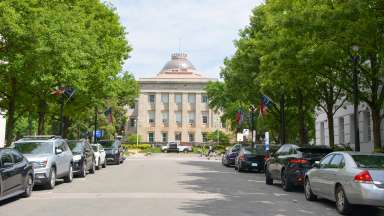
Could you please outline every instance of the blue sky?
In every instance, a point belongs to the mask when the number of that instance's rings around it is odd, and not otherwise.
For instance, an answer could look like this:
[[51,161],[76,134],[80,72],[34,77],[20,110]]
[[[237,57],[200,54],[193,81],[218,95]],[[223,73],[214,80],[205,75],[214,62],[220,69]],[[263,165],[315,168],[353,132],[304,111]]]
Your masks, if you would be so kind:
[[180,48],[189,55],[189,59],[200,72],[207,77],[218,78],[221,66],[225,57],[230,56],[234,53],[235,49],[232,42],[238,37],[239,30],[245,27],[249,22],[249,17],[253,8],[263,2],[263,0],[109,0],[115,6],[123,24],[128,32],[127,38],[133,49],[131,56],[124,65],[124,69],[134,74],[136,78],[151,77],[156,75],[170,58],[171,53],[178,52]]

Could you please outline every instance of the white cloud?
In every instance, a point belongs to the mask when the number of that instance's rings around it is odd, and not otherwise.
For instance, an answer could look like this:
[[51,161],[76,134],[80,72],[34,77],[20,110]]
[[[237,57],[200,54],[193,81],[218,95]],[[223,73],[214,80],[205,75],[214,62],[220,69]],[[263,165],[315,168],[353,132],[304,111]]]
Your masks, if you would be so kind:
[[131,57],[126,63],[124,68],[134,73],[136,77],[150,77],[156,75],[170,58],[171,53],[179,51],[179,41],[181,37],[181,51],[188,53],[190,60],[205,76],[219,78],[219,67],[222,65],[224,57],[232,55],[234,51],[233,40],[238,37],[238,31],[248,25],[251,10],[262,2],[262,0],[110,0],[117,9],[123,24],[129,33],[126,37],[133,48]]

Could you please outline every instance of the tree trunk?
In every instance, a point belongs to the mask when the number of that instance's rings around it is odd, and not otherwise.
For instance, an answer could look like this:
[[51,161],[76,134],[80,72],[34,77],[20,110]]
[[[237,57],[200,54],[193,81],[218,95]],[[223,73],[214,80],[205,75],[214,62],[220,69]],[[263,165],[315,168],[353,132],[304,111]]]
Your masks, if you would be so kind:
[[304,98],[301,92],[299,92],[298,95],[298,99],[299,121],[299,138],[300,136],[299,143],[300,141],[299,145],[303,145],[308,144],[307,140],[307,136],[305,124],[305,119],[304,102]]
[[13,133],[14,128],[15,124],[15,120],[16,102],[17,89],[16,82],[16,78],[13,77],[11,80],[11,94],[8,98],[7,116],[6,125],[6,132],[5,136],[6,142],[6,146],[7,146],[11,145],[14,136]]
[[40,135],[44,134],[45,128],[45,116],[46,112],[47,104],[45,100],[41,99],[39,102],[38,120],[38,135]]
[[329,144],[331,148],[334,148],[334,126],[333,113],[332,108],[330,112],[329,110],[326,114],[327,114],[328,123],[329,139]]
[[371,107],[372,116],[373,132],[373,136],[374,148],[376,149],[380,149],[382,148],[381,143],[381,132],[380,128],[381,120],[380,113],[380,109],[373,108]]

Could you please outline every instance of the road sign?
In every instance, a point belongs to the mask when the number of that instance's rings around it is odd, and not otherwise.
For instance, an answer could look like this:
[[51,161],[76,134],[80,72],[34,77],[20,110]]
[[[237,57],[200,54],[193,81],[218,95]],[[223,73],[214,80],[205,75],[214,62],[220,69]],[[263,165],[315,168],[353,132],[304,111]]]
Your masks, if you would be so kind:
[[268,151],[269,151],[269,132],[265,132],[265,142],[264,140],[265,150]]
[[103,135],[103,131],[101,130],[96,130],[96,135],[95,133],[96,137],[97,138],[101,138]]
[[243,136],[248,137],[249,135],[249,129],[243,129]]
[[243,140],[243,134],[241,133],[237,133],[237,142],[242,142]]

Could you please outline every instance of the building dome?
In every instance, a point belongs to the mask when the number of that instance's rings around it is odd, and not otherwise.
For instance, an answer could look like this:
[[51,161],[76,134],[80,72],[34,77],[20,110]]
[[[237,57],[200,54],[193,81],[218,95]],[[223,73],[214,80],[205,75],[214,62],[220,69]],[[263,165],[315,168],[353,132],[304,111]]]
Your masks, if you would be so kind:
[[192,63],[187,59],[187,54],[183,53],[175,53],[171,55],[171,60],[166,63],[162,70],[162,72],[166,72],[168,71],[175,72],[179,71],[184,72],[182,71],[196,70]]

